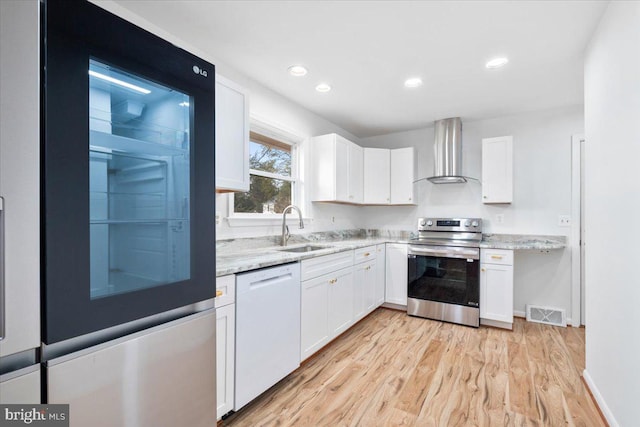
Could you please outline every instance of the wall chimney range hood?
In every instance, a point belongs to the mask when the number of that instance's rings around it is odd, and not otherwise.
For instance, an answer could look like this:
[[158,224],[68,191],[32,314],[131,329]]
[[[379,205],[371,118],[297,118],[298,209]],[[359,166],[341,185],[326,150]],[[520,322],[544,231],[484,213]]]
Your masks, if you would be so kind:
[[462,175],[462,123],[460,117],[456,117],[439,120],[434,122],[434,176],[427,178],[430,182],[436,184],[463,183],[467,182],[467,178]]

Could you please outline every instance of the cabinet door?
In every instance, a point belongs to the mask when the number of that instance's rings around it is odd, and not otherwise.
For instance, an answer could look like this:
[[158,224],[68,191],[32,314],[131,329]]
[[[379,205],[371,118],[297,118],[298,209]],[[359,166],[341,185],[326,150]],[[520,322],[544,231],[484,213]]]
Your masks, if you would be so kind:
[[363,176],[364,172],[363,157],[363,148],[353,143],[349,143],[349,202],[360,204],[363,202]]
[[334,279],[335,275],[329,274],[302,282],[301,299],[301,359],[304,360],[313,354],[327,343],[330,339],[328,321],[329,323],[329,291],[330,281]]
[[329,285],[329,325],[330,339],[347,330],[353,324],[354,314],[354,289],[353,268],[347,268],[334,273]]
[[407,306],[408,269],[407,250],[407,244],[386,244],[386,291],[385,302]]
[[385,299],[385,280],[386,282],[385,273],[386,255],[385,244],[380,244],[376,246],[377,255],[376,256],[376,270],[375,299],[375,306],[379,306],[384,303]]
[[223,77],[216,75],[216,88],[215,92],[216,110],[216,139],[215,143],[216,149],[216,190],[225,191],[249,191],[249,116],[248,93],[242,87]]
[[390,204],[390,149],[364,148],[364,164],[363,187],[364,194],[363,201],[366,204]]
[[[337,135],[335,137],[335,156],[333,160],[335,165],[335,201],[351,202],[351,197],[349,184],[350,174],[349,147],[351,143],[347,140]],[[319,177],[320,181],[325,178]]]
[[377,306],[375,305],[376,299],[375,295],[376,287],[376,260],[362,263],[354,266],[354,320],[358,321],[373,310]]
[[513,198],[513,155],[512,151],[513,139],[511,136],[494,138],[486,138],[482,140],[482,190],[484,203],[511,203]]
[[364,268],[363,287],[363,295],[364,315],[368,314],[376,308],[376,296],[377,268],[376,259],[363,264]]
[[234,404],[235,347],[235,304],[230,304],[216,309],[216,337],[217,397],[217,419],[220,420],[222,416],[233,410]]
[[513,266],[507,265],[489,264],[483,263],[481,266],[480,291],[480,317],[484,319],[494,320],[509,323],[513,323]]
[[391,172],[390,183],[390,194],[391,204],[415,204],[413,189],[413,182],[415,179],[415,149],[412,147],[391,150],[390,157]]
[[368,263],[362,263],[354,266],[353,270],[354,308],[354,321],[357,321],[363,317],[365,313],[365,298],[364,294],[365,282],[365,268]]

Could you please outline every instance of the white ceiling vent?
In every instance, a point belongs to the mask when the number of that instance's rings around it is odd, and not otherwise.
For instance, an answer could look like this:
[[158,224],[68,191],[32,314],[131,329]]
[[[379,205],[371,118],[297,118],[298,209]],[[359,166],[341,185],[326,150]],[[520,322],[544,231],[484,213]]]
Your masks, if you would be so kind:
[[566,319],[565,310],[556,308],[531,305],[526,304],[526,320],[532,322],[540,323],[558,326],[566,327]]

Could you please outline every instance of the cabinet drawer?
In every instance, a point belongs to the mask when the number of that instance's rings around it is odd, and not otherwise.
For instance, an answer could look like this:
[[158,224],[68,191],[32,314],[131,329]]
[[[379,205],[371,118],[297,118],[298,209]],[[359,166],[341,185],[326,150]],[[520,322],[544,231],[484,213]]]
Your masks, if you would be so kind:
[[362,248],[356,249],[354,252],[354,264],[356,264],[370,260],[375,259],[376,257],[376,247],[374,244],[373,246],[369,246]]
[[217,308],[222,307],[235,302],[235,275],[231,274],[231,275],[222,276],[216,278],[216,290],[215,307]]
[[481,262],[490,264],[513,265],[513,250],[491,249],[481,249]]
[[301,280],[304,281],[344,268],[353,266],[354,255],[354,251],[347,251],[305,260],[301,261]]

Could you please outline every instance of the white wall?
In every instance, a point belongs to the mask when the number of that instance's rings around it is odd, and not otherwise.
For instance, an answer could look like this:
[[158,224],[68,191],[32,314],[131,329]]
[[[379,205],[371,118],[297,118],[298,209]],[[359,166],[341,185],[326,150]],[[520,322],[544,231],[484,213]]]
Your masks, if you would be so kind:
[[[315,136],[330,133],[337,133],[357,143],[359,139],[345,130],[258,83],[217,58],[216,52],[210,50],[208,46],[199,46],[186,39],[182,39],[180,35],[167,32],[154,23],[129,11],[121,5],[109,0],[90,0],[102,7],[167,40],[216,65],[216,72],[247,88],[250,93],[250,113],[252,117],[305,139]],[[320,206],[308,204],[305,216],[318,219],[305,224],[305,230],[299,230],[295,227],[290,227],[292,233],[320,231],[341,228],[353,228],[358,217],[357,207],[329,205]],[[225,219],[216,228],[216,239],[222,239],[280,234],[280,225],[231,227]],[[216,195],[216,210],[223,218],[227,216],[228,208],[228,195]]]
[[640,156],[640,2],[611,2],[592,38],[585,60],[586,186],[586,317],[588,326],[586,330],[586,365],[585,376],[611,425],[632,426],[639,423],[640,370],[637,365],[640,358],[640,311],[637,306],[640,299],[640,277],[638,270],[640,233],[634,223],[640,216],[640,186],[638,178],[638,160]]
[[[435,186],[426,181],[420,181],[416,186],[420,203],[419,207],[361,207],[327,204],[309,204],[305,215],[314,219],[305,224],[304,231],[290,226],[292,233],[363,227],[411,230],[415,228],[415,218],[419,216],[477,216],[486,219],[485,231],[498,233],[559,234],[568,235],[570,229],[557,227],[557,215],[570,213],[570,143],[572,134],[584,132],[581,108],[574,108],[525,114],[463,124],[464,174],[480,178],[481,138],[505,135],[514,135],[514,177],[515,199],[512,205],[492,206],[480,204],[480,184],[472,182],[465,185],[447,185]],[[216,58],[215,52],[208,51],[206,46],[191,46],[188,40],[180,40],[178,35],[170,34],[110,1],[99,1],[102,6],[214,63],[218,72],[249,89],[251,93],[250,104],[251,114],[261,120],[275,125],[304,138],[334,132],[364,146],[379,147],[399,147],[412,145],[416,147],[419,160],[418,177],[431,176],[433,162],[432,149],[434,129],[428,128],[360,140],[342,129],[250,79]],[[526,302],[565,308],[570,318],[570,258],[569,249],[548,254],[532,253],[518,253],[516,258],[515,287],[515,309],[523,313]],[[224,218],[217,228],[217,239],[280,234],[280,224],[231,227]],[[215,210],[225,217],[228,211],[228,195],[217,195]],[[497,213],[504,214],[504,224],[497,224],[494,220]]]
[[[514,136],[514,202],[509,205],[486,205],[481,202],[481,184],[473,181],[463,184],[434,185],[424,179],[415,184],[419,203],[418,207],[362,207],[362,226],[369,228],[415,229],[415,218],[422,216],[441,217],[480,217],[484,219],[484,232],[492,233],[570,235],[570,228],[557,226],[558,216],[571,214],[571,135],[583,133],[584,128],[582,107],[574,107],[516,115],[474,122],[463,122],[463,175],[481,178],[481,138],[509,135]],[[516,251],[514,306],[519,315],[524,313],[526,304],[536,304],[564,308],[567,312],[567,318],[571,319],[571,258],[569,249],[547,253]],[[416,147],[418,159],[417,179],[433,175],[433,127],[361,139],[361,145],[372,147]],[[496,214],[504,214],[504,222],[500,224],[496,222]]]

